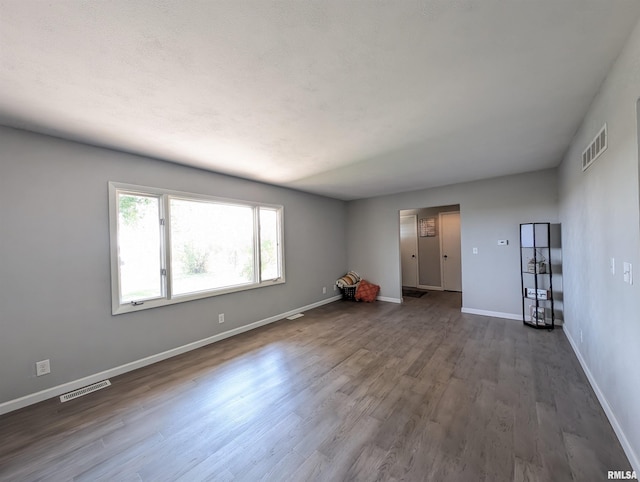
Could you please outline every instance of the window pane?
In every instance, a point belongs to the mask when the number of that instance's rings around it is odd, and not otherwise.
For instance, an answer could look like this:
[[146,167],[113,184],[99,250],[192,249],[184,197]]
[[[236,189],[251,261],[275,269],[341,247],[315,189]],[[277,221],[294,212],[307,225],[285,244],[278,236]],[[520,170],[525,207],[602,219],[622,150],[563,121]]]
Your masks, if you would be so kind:
[[252,207],[227,205],[218,203],[170,199],[171,231],[172,292],[177,296],[195,292],[215,289],[254,282],[254,232],[253,211]]
[[161,258],[159,201],[158,197],[118,193],[118,242],[120,282],[120,303],[128,303],[135,300],[147,299],[163,296],[161,273]]
[[261,280],[271,280],[280,277],[278,239],[278,212],[274,209],[260,208],[260,242],[261,264]]

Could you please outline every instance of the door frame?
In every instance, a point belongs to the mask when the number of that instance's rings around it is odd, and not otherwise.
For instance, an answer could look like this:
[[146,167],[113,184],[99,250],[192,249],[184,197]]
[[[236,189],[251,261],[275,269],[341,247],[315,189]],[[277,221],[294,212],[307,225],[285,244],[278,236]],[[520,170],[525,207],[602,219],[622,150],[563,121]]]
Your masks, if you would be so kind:
[[415,230],[414,244],[415,248],[415,263],[416,267],[415,271],[416,275],[415,283],[414,287],[416,288],[420,286],[419,281],[420,281],[419,276],[420,275],[419,268],[419,252],[418,233],[417,214],[408,214],[404,215],[400,214],[399,218],[400,226],[399,234],[400,238],[400,264],[401,274],[400,281],[401,287],[404,286],[403,282],[404,274],[404,270],[402,264],[402,235],[401,231],[402,227],[402,218],[413,218]]

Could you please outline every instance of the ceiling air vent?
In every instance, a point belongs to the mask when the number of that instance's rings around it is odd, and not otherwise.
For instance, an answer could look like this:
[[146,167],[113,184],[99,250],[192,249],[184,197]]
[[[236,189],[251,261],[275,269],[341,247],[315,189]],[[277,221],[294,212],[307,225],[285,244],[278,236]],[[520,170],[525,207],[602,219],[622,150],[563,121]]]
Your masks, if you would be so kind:
[[602,128],[589,145],[582,154],[582,170],[585,171],[607,148],[607,126],[606,122]]

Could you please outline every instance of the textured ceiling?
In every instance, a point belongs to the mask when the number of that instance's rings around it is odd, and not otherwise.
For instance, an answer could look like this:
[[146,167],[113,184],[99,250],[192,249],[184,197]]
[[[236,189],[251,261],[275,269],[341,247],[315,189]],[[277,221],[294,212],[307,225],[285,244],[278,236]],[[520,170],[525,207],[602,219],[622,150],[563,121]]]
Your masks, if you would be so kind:
[[640,2],[633,0],[315,1],[254,1],[138,0],[80,1],[0,0],[0,124],[21,128],[344,199],[352,199],[541,169],[557,165],[610,67],[639,18]]

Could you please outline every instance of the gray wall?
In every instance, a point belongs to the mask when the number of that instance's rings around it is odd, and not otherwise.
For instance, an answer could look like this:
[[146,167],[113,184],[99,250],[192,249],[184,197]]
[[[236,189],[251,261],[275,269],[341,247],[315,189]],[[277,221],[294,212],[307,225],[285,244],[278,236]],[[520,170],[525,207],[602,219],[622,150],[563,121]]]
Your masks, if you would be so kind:
[[[347,269],[345,221],[346,208],[343,202],[158,161],[7,128],[0,128],[0,403],[84,377],[334,296],[332,285]],[[286,284],[257,289],[116,316],[111,316],[108,202],[108,180],[284,205]],[[50,358],[52,374],[35,378],[34,362]],[[217,324],[217,314],[225,312],[225,325]],[[322,286],[327,286],[327,295],[322,294]]]
[[[399,222],[399,211],[418,207],[460,204],[461,214],[463,308],[517,315],[521,313],[519,243],[519,223],[534,221],[558,222],[556,170],[545,170],[536,172],[499,178],[354,201],[348,203],[348,256],[350,268],[381,286],[381,296],[397,299],[401,297]],[[509,239],[509,245],[504,247],[497,246],[497,239]],[[479,247],[478,255],[472,254],[472,247]]]
[[[565,328],[609,414],[614,416],[613,424],[619,434],[636,469],[640,471],[640,238],[638,143],[636,102],[640,94],[640,24],[634,31],[592,104],[559,169],[560,214],[564,250]],[[584,173],[581,169],[581,154],[605,122],[608,126],[608,150]],[[623,283],[622,261],[632,262],[636,273],[634,285]],[[615,259],[615,276],[609,270],[610,257]]]

